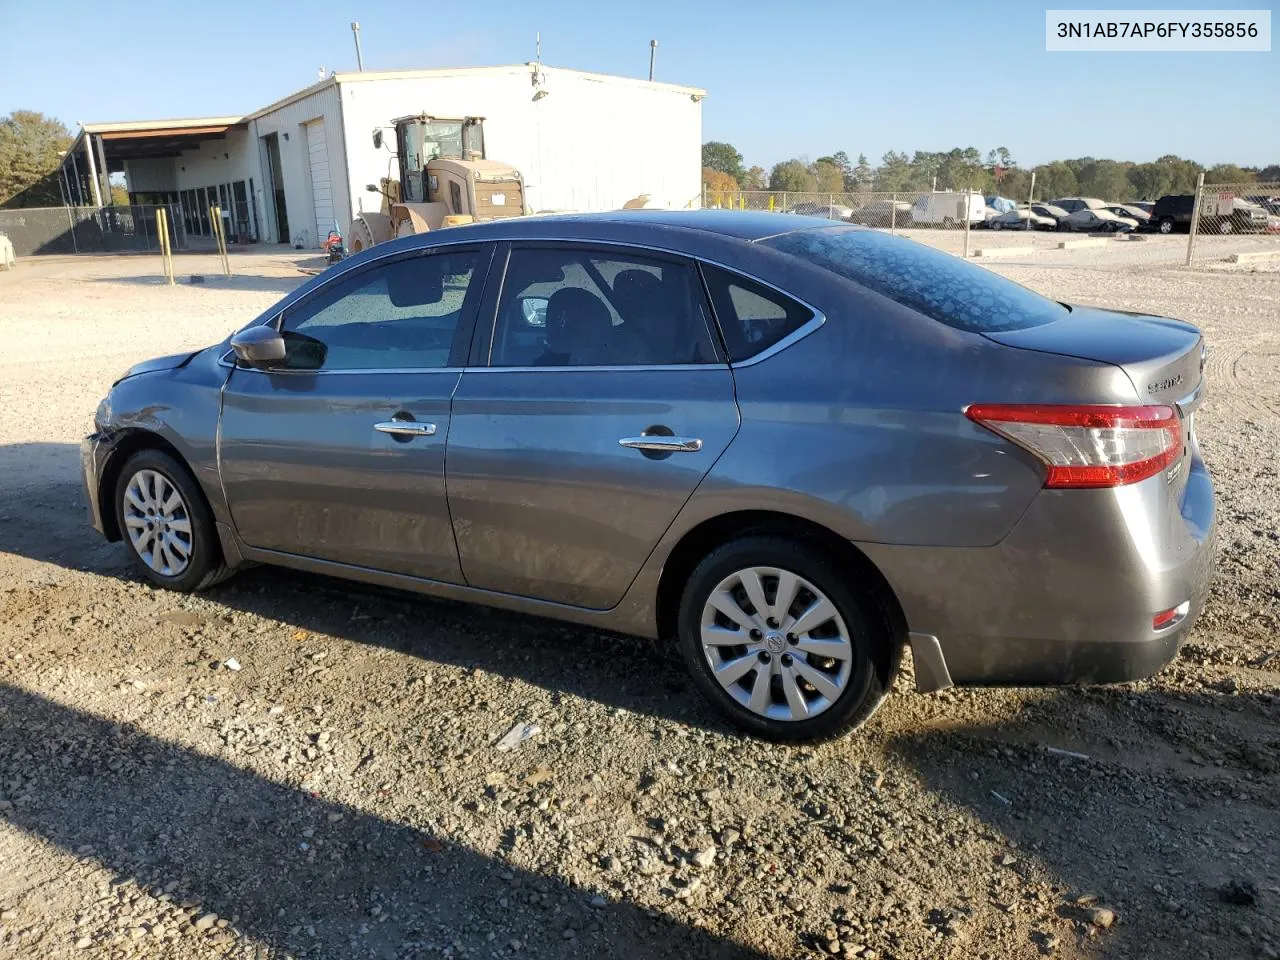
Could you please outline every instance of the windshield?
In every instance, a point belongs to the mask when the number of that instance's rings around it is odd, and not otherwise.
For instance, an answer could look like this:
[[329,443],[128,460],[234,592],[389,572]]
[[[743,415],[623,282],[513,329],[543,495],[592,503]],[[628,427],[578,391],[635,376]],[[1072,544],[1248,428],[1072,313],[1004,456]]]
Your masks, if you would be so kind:
[[806,260],[947,325],[976,333],[1013,330],[1042,325],[1068,316],[1069,309],[989,270],[920,243],[868,230],[840,227],[793,232],[761,241],[765,245]]
[[408,122],[402,127],[400,148],[404,173],[404,199],[413,202],[426,201],[425,179],[422,174],[427,163],[437,157],[461,159],[463,155],[463,121],[432,120]]

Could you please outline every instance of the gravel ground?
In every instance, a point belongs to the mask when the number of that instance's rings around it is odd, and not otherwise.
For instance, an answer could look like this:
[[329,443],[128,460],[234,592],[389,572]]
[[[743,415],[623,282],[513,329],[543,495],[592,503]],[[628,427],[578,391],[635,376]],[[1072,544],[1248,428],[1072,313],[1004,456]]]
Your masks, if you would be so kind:
[[[235,279],[166,288],[151,257],[28,260],[0,280],[0,959],[38,957],[773,957],[956,958],[1060,957],[1267,958],[1280,957],[1280,501],[1280,380],[1280,270],[1175,267],[1150,244],[1045,254],[991,267],[1057,298],[1165,313],[1197,322],[1209,336],[1210,399],[1196,423],[1220,492],[1219,569],[1209,606],[1179,658],[1153,680],[1116,688],[912,693],[908,675],[866,729],[837,743],[789,749],[739,738],[701,706],[673,651],[626,637],[261,568],[194,598],[151,590],[132,576],[120,546],[104,544],[87,528],[80,499],[76,447],[99,397],[129,362],[215,341],[301,280],[295,256],[238,255]],[[520,723],[539,731],[509,752],[495,742]],[[178,275],[216,271],[214,257],[181,257]]]

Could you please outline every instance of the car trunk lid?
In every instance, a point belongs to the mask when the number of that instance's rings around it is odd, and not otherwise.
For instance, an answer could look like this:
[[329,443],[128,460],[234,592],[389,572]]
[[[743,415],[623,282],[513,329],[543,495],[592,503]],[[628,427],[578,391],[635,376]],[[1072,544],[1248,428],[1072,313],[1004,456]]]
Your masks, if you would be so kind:
[[1178,405],[1184,417],[1198,404],[1202,378],[1203,340],[1199,331],[1192,325],[1179,321],[1150,315],[1073,306],[1070,315],[1056,322],[1015,330],[985,333],[989,339],[1013,347],[1113,364],[1123,370],[1129,378],[1141,403]]

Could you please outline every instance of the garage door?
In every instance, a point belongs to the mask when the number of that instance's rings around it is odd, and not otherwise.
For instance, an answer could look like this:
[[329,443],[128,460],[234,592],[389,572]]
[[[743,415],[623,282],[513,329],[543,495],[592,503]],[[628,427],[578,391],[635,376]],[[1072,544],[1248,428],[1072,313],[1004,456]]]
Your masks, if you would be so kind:
[[334,227],[334,213],[324,120],[317,120],[306,125],[308,154],[311,178],[316,228],[316,246],[321,242]]

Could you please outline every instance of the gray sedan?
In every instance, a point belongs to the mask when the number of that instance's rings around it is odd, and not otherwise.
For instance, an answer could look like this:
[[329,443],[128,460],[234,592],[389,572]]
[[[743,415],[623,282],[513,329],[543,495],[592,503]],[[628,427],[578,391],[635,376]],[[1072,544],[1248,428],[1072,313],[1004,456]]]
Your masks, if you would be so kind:
[[497,606],[674,642],[704,695],[732,721],[759,735],[788,740],[836,735],[867,719],[890,687],[902,651],[910,650],[920,691],[959,685],[1109,682],[1148,676],[1174,656],[1207,595],[1214,521],[1213,489],[1196,444],[1192,418],[1203,392],[1204,342],[1188,323],[1059,304],[965,261],[901,238],[814,218],[759,213],[641,211],[465,225],[376,246],[311,280],[221,344],[135,366],[111,388],[82,451],[92,525],[123,546],[146,581],[175,590],[206,589],[248,563],[272,564]]

